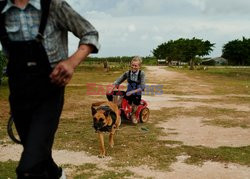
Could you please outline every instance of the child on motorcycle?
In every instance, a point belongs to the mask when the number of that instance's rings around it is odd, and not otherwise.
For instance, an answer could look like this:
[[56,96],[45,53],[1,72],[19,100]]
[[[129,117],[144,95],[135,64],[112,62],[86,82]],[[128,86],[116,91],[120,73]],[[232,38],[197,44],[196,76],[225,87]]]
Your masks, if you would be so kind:
[[[128,101],[129,104],[132,105],[132,121],[133,123],[137,123],[136,116],[135,118],[135,113],[137,109],[137,107],[140,103],[141,99],[141,94],[143,90],[144,92],[145,86],[145,75],[144,71],[140,70],[142,61],[141,57],[137,56],[136,56],[131,60],[130,65],[131,63],[131,70],[128,71],[123,74],[113,83],[114,87],[113,89],[117,88],[118,89],[120,84],[126,80],[127,78],[128,86],[127,84],[127,89],[125,97]],[[109,99],[109,95],[107,95],[108,97]]]

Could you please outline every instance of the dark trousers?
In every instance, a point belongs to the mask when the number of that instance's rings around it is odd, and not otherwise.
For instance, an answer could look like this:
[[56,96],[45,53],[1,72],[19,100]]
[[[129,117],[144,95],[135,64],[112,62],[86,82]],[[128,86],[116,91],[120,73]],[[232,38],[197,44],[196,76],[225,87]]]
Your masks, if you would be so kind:
[[125,96],[126,100],[127,99],[129,104],[132,105],[132,103],[135,105],[140,105],[141,97],[141,95],[133,94],[129,96]]
[[[60,117],[64,101],[64,88],[50,84],[49,79],[41,79],[37,78],[33,79],[29,76],[23,75],[22,79],[14,80],[10,78],[9,83],[11,92],[10,97],[10,102],[12,114],[14,118],[14,122],[22,144],[24,149],[16,171],[19,179],[26,178],[42,178],[55,179],[61,177],[61,170],[55,163],[52,158],[52,147],[54,139],[54,136],[58,127]],[[21,83],[31,83],[23,86],[22,87]],[[21,89],[22,96],[19,94]]]

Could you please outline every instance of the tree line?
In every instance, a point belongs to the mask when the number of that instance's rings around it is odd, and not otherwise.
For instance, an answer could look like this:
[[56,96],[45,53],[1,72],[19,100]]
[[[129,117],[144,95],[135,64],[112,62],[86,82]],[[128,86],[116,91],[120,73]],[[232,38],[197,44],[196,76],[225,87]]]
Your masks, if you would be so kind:
[[233,65],[250,65],[250,39],[243,37],[242,40],[237,39],[235,40],[230,41],[226,44],[223,46],[222,53],[222,57],[228,59],[230,64]]
[[[194,60],[198,57],[202,57],[210,54],[213,50],[215,43],[211,43],[210,41],[196,38],[188,39],[181,38],[177,40],[171,40],[167,42],[162,43],[152,50],[153,55],[158,59],[165,59],[169,62],[173,61],[184,62],[189,62],[190,66],[190,70],[194,68]],[[243,37],[242,40],[237,39],[237,40],[230,41],[223,46],[222,51],[222,57],[228,59],[228,64],[233,65],[250,65],[250,39]]]
[[[167,42],[162,43],[152,50],[153,56],[143,57],[143,64],[156,64],[155,59],[165,59],[169,62],[173,61],[184,62],[188,62],[190,65],[190,69],[194,69],[194,63],[196,58],[205,56],[210,54],[213,50],[215,43],[211,43],[210,41],[197,38],[194,37],[190,39],[180,38],[176,40],[171,40]],[[223,46],[222,51],[222,57],[228,60],[228,65],[250,65],[250,38],[241,37],[243,38],[230,41]],[[105,61],[112,62],[125,63],[129,63],[132,57],[126,56],[121,56],[123,57],[117,56],[119,57],[88,57],[87,61],[95,63],[102,63]],[[0,83],[2,78],[3,72],[3,68],[6,67],[7,61],[6,57],[4,56],[2,51],[0,51]]]
[[194,61],[195,57],[199,56],[200,57],[207,55],[209,55],[212,50],[214,46],[211,42],[196,38],[188,39],[181,38],[177,40],[171,40],[167,42],[160,44],[157,48],[152,50],[153,55],[158,59],[165,59],[170,63],[171,61],[188,62],[189,62],[190,66],[190,70],[194,68]]

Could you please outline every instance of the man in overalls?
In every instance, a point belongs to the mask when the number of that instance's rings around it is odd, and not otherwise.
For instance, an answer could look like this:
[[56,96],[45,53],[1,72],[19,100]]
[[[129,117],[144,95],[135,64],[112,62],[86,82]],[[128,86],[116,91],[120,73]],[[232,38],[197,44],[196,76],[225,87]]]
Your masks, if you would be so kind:
[[[7,73],[9,77],[9,85],[10,93],[9,100],[12,114],[14,118],[14,122],[23,146],[23,151],[16,171],[18,179],[29,178],[40,179],[54,179],[63,177],[62,169],[57,166],[52,157],[52,147],[55,133],[57,129],[64,101],[64,88],[68,83],[72,77],[75,68],[81,62],[91,53],[97,53],[99,48],[98,37],[98,33],[92,25],[78,14],[63,0],[1,0],[0,23],[0,37],[3,49],[8,59]],[[72,56],[68,57],[67,36],[68,31],[73,32],[80,40],[78,49]]]

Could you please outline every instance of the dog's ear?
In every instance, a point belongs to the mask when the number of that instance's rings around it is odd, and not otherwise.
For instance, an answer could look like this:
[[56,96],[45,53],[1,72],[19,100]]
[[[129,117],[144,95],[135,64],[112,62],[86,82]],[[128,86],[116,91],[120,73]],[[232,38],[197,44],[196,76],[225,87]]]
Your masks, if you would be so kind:
[[94,116],[97,112],[97,111],[92,105],[91,107],[92,115]]
[[108,110],[104,112],[105,117],[109,116],[109,115],[111,111],[112,110]]

